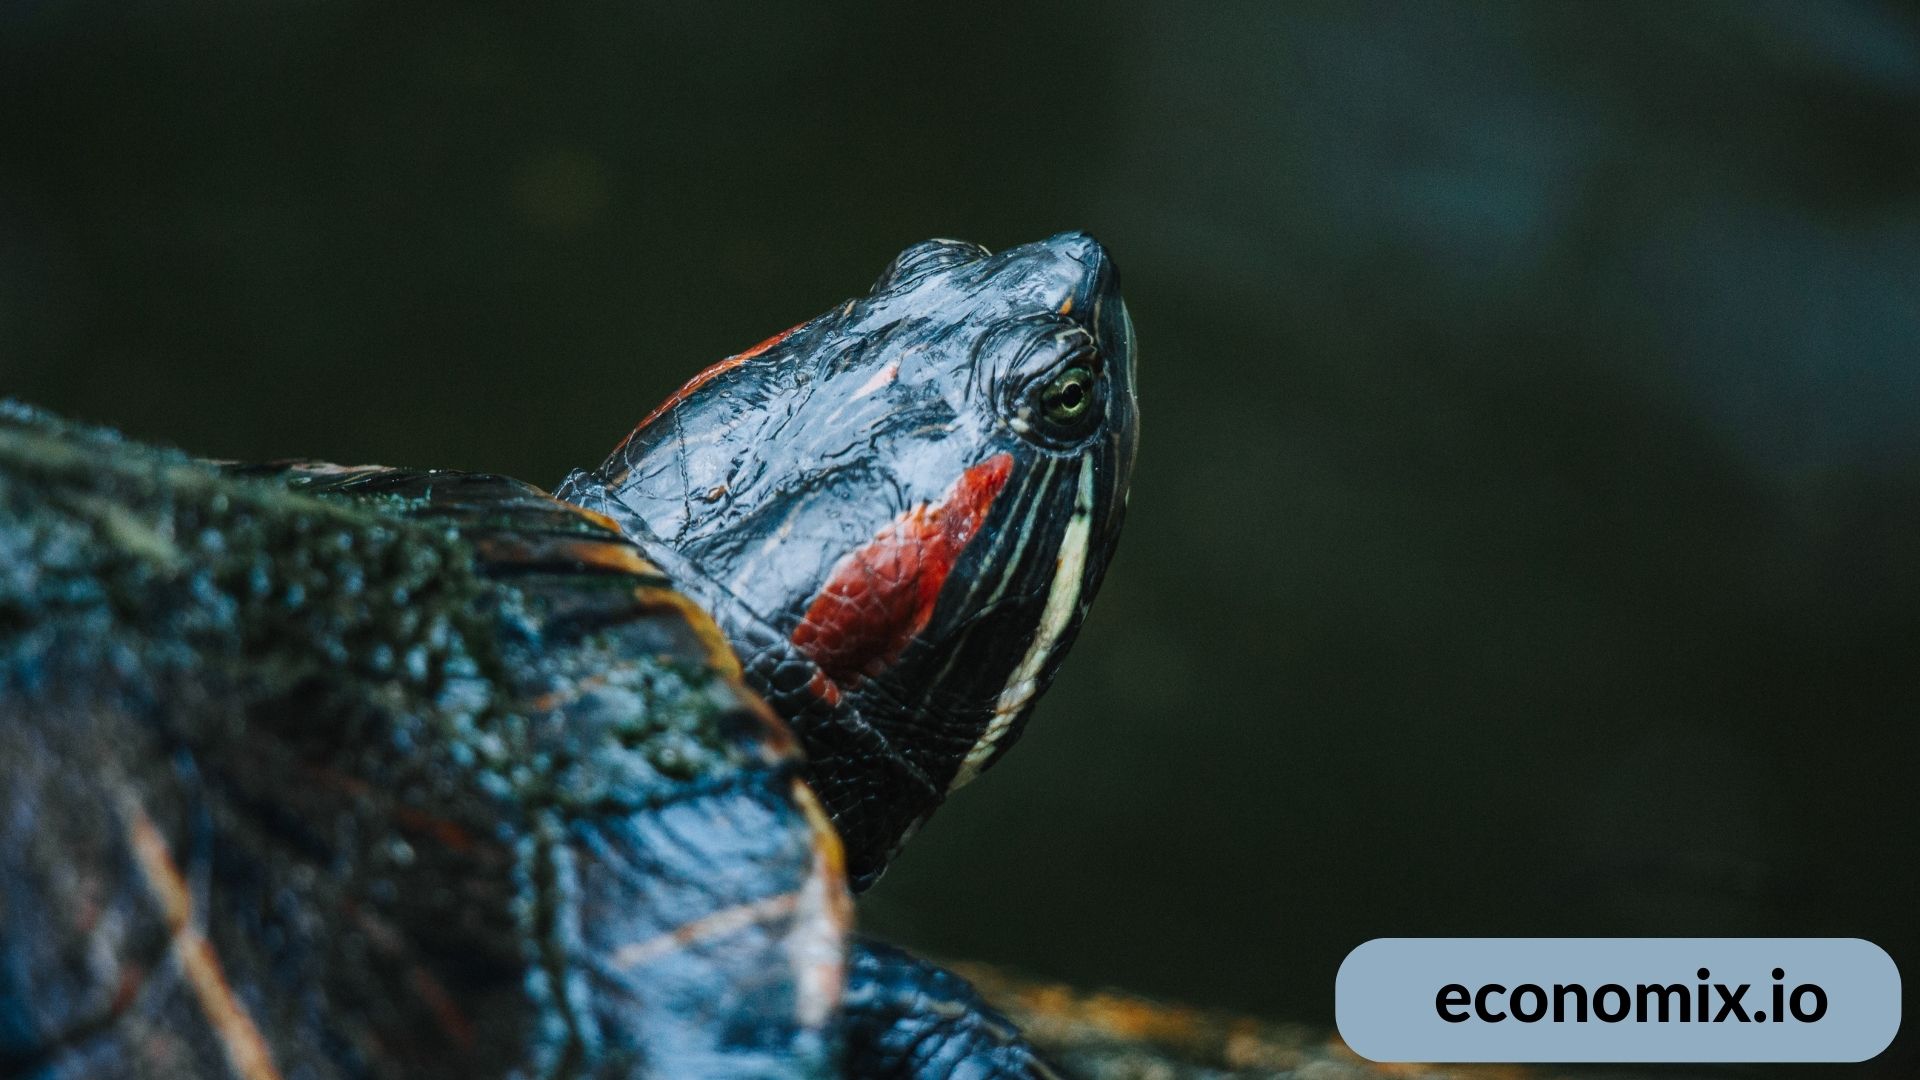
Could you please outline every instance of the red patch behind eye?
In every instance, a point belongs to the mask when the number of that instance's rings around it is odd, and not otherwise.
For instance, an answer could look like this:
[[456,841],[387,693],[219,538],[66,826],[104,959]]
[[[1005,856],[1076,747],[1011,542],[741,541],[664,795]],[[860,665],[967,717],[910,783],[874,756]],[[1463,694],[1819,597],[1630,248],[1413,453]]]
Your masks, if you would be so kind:
[[615,449],[616,453],[658,418],[706,383],[746,361],[762,354],[782,341],[806,324],[803,322],[774,335],[746,351],[727,357],[697,374],[672,395],[649,412]]
[[[790,638],[837,685],[881,671],[927,626],[941,589],[962,550],[977,532],[1011,473],[1011,455],[1002,454],[966,470],[939,502],[918,504],[889,523],[868,543],[839,560]],[[822,697],[836,697],[838,687],[820,687],[833,692]]]

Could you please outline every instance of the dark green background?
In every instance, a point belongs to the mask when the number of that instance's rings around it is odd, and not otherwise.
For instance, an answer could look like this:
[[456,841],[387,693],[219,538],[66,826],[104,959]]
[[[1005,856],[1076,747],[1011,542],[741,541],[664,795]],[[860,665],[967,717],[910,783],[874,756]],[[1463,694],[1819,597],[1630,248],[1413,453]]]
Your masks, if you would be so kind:
[[861,290],[900,246],[936,234],[1006,245],[1081,226],[1116,252],[1141,338],[1145,429],[1129,534],[1080,647],[1018,753],[939,816],[862,908],[871,925],[935,951],[1296,1019],[1330,1021],[1332,974],[1345,951],[1370,936],[1417,934],[1867,935],[1920,975],[1914,925],[1920,560],[1920,16],[1871,4],[1421,5],[952,4],[912,15],[883,4],[465,6],[322,3],[118,3],[0,6],[0,390],[215,456],[319,456],[497,470],[548,483],[602,455],[653,403],[700,367]]

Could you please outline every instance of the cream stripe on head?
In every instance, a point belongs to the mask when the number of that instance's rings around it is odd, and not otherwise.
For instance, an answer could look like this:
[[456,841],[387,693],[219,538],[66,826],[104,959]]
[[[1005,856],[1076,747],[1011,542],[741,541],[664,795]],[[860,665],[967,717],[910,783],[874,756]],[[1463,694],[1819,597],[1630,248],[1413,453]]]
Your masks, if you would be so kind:
[[1082,590],[1094,504],[1094,463],[1091,455],[1082,458],[1073,515],[1066,527],[1037,633],[997,700],[991,721],[958,768],[948,790],[956,790],[976,777],[1020,713],[1029,705],[1038,690],[1037,680],[1072,619]]

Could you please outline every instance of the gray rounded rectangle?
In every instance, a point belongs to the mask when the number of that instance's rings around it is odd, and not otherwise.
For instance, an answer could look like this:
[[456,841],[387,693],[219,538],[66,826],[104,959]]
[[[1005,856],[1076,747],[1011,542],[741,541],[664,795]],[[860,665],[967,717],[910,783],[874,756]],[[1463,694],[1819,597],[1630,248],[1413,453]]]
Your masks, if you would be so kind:
[[1901,980],[1893,960],[1879,946],[1858,938],[1383,938],[1366,942],[1347,955],[1336,978],[1336,1020],[1341,1036],[1355,1052],[1374,1061],[1393,1062],[1849,1062],[1869,1059],[1888,1047],[1900,1024]]

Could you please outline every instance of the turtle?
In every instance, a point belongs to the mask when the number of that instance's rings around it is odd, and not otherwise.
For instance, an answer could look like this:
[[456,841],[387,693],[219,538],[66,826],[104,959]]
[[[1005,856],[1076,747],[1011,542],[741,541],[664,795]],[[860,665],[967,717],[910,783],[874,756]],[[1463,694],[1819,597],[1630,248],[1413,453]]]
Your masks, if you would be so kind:
[[907,247],[866,293],[704,370],[644,418],[600,465],[570,473],[552,491],[502,476],[437,469],[211,461],[9,402],[0,424],[0,1074],[50,1078],[1047,1076],[1049,1065],[956,974],[853,931],[851,896],[868,887],[951,792],[993,766],[1017,739],[1082,623],[1118,541],[1137,444],[1136,343],[1110,255],[1077,231],[1000,251],[946,239]]

